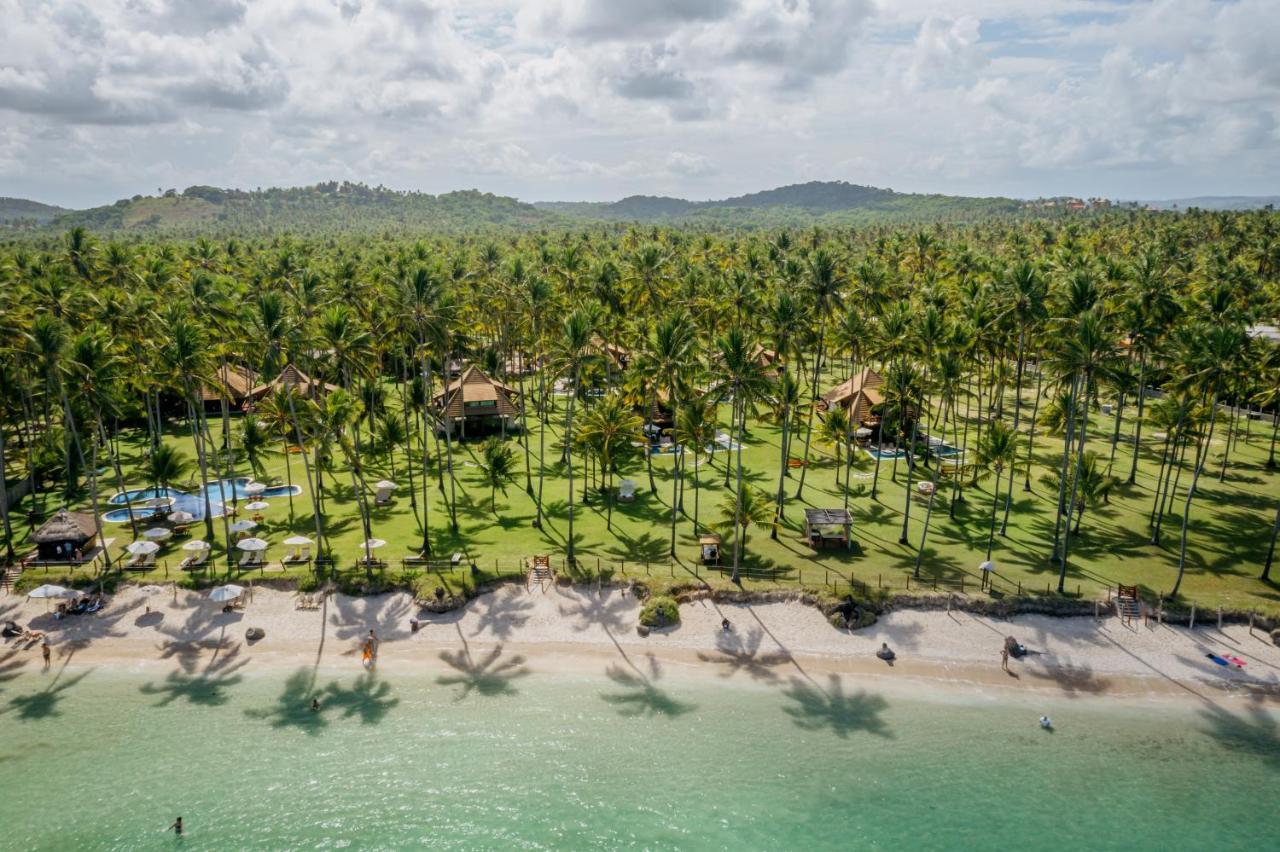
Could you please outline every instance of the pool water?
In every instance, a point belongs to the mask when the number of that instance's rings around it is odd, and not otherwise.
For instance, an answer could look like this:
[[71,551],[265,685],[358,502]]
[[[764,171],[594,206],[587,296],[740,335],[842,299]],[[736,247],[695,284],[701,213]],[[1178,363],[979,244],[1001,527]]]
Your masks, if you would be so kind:
[[[210,508],[212,517],[220,517],[223,513],[223,504],[231,500],[249,500],[259,496],[263,498],[300,495],[303,491],[299,485],[269,487],[259,495],[250,495],[244,490],[252,480],[246,476],[214,482],[194,494],[171,488],[146,488],[117,493],[108,500],[109,504],[120,505],[142,502],[159,497],[173,498],[168,512],[184,511],[190,513],[197,520],[203,520],[205,506],[204,491],[208,490]],[[128,523],[130,508],[108,511],[102,516],[105,521],[115,523]],[[140,506],[133,506],[133,517],[140,519],[155,517],[158,513],[156,509]]]
[[907,454],[901,449],[888,450],[878,449],[868,447],[863,449],[873,458],[877,458],[883,460],[891,460],[897,458],[903,458]]

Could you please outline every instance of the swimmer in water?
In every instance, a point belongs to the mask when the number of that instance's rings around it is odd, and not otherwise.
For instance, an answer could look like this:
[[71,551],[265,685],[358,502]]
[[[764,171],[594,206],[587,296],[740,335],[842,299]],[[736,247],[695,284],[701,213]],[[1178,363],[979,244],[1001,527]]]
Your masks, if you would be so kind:
[[183,818],[179,815],[173,824],[169,828],[168,830],[172,830],[176,835],[181,836],[183,833]]
[[310,708],[312,712],[318,712],[320,709],[320,703],[317,698],[313,698]]

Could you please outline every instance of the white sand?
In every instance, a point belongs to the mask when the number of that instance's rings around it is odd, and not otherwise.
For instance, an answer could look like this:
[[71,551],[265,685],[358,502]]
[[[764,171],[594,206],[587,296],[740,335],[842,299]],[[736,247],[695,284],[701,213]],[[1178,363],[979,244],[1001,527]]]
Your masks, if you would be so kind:
[[[640,603],[617,589],[533,589],[507,585],[469,603],[463,610],[441,615],[422,613],[406,593],[359,598],[331,595],[320,610],[297,610],[295,593],[258,588],[244,611],[228,614],[202,596],[165,587],[123,588],[99,614],[54,620],[44,601],[0,596],[0,616],[48,633],[57,663],[171,666],[192,655],[236,654],[243,664],[358,666],[362,642],[372,628],[380,640],[379,669],[440,665],[441,654],[491,653],[499,645],[534,669],[575,669],[650,654],[667,661],[728,675],[738,672],[765,678],[810,670],[847,673],[887,682],[1053,691],[1074,695],[1156,696],[1216,700],[1233,695],[1280,697],[1280,651],[1260,629],[1252,637],[1245,626],[1182,628],[1122,624],[1115,617],[1058,619],[1033,615],[1000,621],[959,612],[905,611],[890,613],[864,632],[848,633],[831,628],[817,609],[797,602],[723,606],[705,600],[681,607],[682,625],[642,638],[635,631]],[[1013,635],[1034,653],[1002,672],[999,653],[1006,635]],[[5,639],[0,663],[29,655],[28,664],[38,665],[39,645],[21,648]],[[1205,657],[1210,652],[1235,655],[1247,661],[1244,670],[1222,668]],[[899,655],[892,668],[873,656],[883,641]],[[243,640],[249,626],[263,627],[267,638],[251,645]],[[734,627],[728,635],[719,626],[726,616]],[[415,616],[423,625],[415,634],[409,624]]]

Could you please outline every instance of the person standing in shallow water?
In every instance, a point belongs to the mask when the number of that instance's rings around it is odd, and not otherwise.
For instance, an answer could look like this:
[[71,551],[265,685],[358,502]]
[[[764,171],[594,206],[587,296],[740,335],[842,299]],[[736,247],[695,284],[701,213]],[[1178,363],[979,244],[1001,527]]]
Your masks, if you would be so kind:
[[168,830],[172,830],[177,836],[181,836],[183,833],[183,817],[178,816]]
[[41,649],[44,668],[49,668],[51,664],[51,649],[47,637],[42,643],[42,647]]

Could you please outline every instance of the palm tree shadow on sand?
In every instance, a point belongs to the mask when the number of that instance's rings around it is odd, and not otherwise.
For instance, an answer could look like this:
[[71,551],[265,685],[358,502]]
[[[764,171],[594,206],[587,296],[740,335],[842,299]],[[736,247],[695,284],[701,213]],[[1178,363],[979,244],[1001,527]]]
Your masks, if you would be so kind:
[[696,705],[675,699],[665,690],[657,686],[655,682],[661,678],[661,667],[654,655],[648,655],[648,673],[628,661],[629,668],[616,664],[610,664],[606,670],[606,676],[624,691],[613,693],[605,693],[601,695],[602,700],[616,707],[619,714],[625,717],[658,716],[678,717],[696,709]]
[[856,733],[863,732],[886,738],[894,736],[880,716],[889,704],[883,697],[861,690],[846,695],[839,675],[830,674],[825,689],[798,677],[793,677],[785,694],[796,705],[782,708],[799,728],[812,731],[829,730],[842,739]]
[[92,670],[87,670],[68,678],[63,679],[64,669],[57,674],[48,686],[36,693],[14,697],[9,703],[8,708],[0,713],[14,712],[20,720],[35,720],[61,715],[58,706],[65,693],[86,677]]
[[779,676],[774,668],[792,662],[791,656],[784,651],[761,652],[761,646],[765,633],[762,628],[756,627],[748,630],[744,636],[722,633],[717,639],[717,648],[714,654],[698,652],[698,658],[703,661],[724,667],[720,677],[731,678],[740,672],[756,681],[771,684],[778,681]]
[[531,673],[524,665],[526,659],[520,655],[513,655],[503,659],[503,644],[498,644],[489,653],[478,659],[474,657],[468,644],[464,642],[459,651],[442,651],[438,657],[458,673],[444,675],[437,677],[437,683],[443,686],[457,686],[456,701],[462,701],[474,692],[482,696],[506,696],[518,694],[512,682]]

